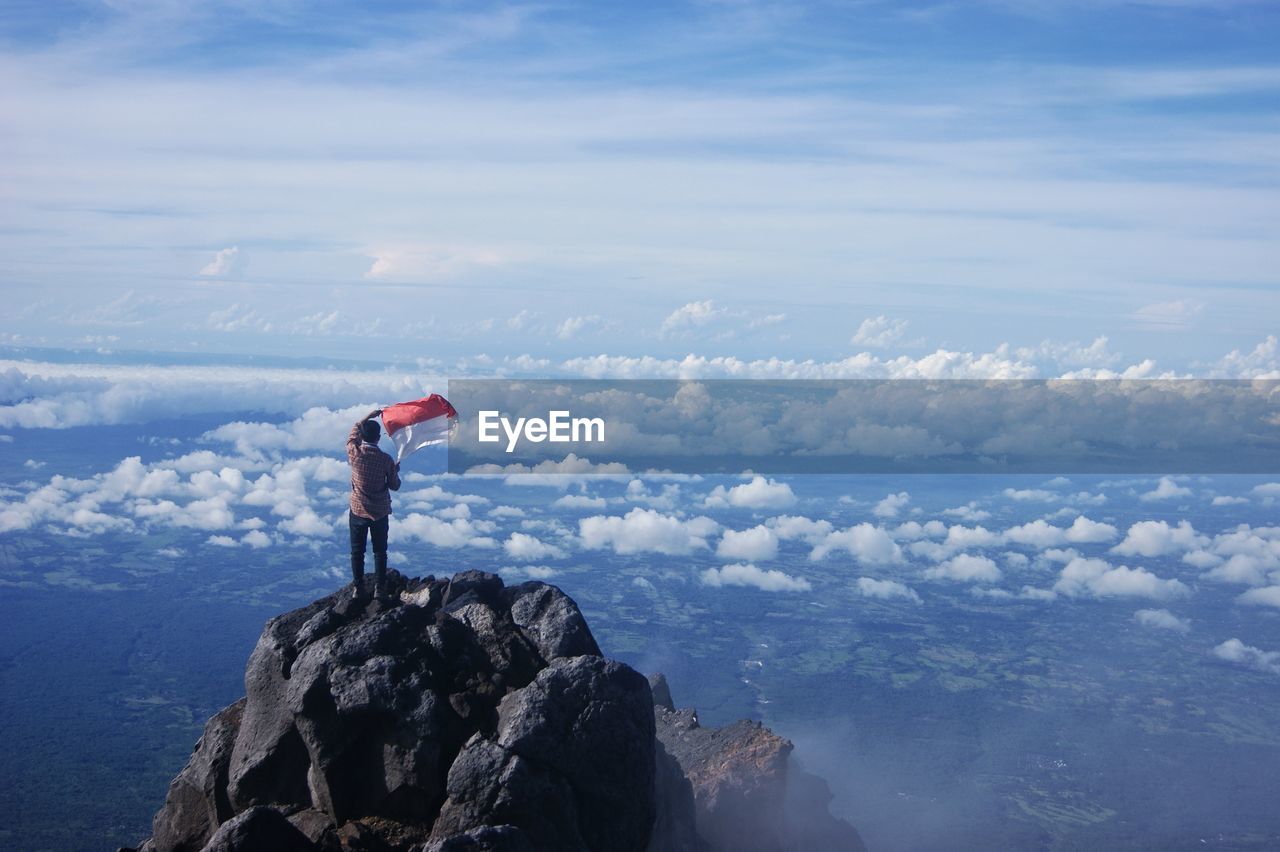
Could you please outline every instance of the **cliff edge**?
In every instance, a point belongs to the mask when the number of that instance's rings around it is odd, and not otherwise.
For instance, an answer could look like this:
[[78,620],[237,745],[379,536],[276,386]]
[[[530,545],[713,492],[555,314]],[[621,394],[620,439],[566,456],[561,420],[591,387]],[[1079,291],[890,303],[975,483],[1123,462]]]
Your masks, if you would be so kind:
[[653,852],[859,850],[863,846],[851,826],[828,815],[826,784],[789,766],[790,743],[746,721],[718,730],[699,727],[692,710],[675,711],[660,675],[652,682],[624,664],[604,658],[576,604],[556,587],[535,581],[508,587],[495,575],[470,570],[448,579],[408,579],[392,571],[388,600],[354,601],[343,591],[268,621],[245,669],[246,696],[210,718],[187,766],[176,776],[139,852],[450,852],[457,850],[594,850]]

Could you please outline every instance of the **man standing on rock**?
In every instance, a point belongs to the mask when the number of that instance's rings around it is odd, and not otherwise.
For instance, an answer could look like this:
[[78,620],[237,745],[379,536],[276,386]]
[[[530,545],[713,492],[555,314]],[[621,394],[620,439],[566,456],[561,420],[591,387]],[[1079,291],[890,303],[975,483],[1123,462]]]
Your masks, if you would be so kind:
[[389,520],[392,509],[390,491],[400,489],[399,464],[377,446],[382,429],[375,419],[383,412],[376,408],[353,426],[346,445],[351,471],[351,488],[349,520],[353,585],[353,598],[366,597],[363,583],[366,542],[371,533],[374,554],[376,595],[381,598],[385,595]]

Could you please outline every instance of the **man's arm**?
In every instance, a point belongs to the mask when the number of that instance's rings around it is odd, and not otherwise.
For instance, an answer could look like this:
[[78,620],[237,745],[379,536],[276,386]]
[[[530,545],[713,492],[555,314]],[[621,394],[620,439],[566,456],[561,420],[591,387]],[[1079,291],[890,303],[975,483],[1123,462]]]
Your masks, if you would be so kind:
[[401,486],[401,481],[399,476],[400,462],[393,462],[393,465],[388,475],[387,482],[387,488],[393,491],[398,491]]
[[382,409],[374,409],[364,417],[357,421],[353,426],[346,443],[347,451],[349,459],[353,458],[362,440],[361,429],[363,423],[378,416],[382,413]]

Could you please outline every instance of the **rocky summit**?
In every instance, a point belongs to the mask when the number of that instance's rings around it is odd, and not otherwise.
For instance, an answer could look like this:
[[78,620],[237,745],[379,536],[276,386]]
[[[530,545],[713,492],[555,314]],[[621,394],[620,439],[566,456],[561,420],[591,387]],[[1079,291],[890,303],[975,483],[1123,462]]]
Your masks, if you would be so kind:
[[535,581],[508,587],[495,575],[470,570],[448,579],[408,579],[392,570],[386,598],[354,599],[345,590],[268,621],[245,669],[246,696],[211,718],[137,852],[442,852],[456,850],[578,850],[681,852],[862,849],[856,830],[829,815],[827,784],[792,765],[789,742],[750,721],[715,729],[701,727],[693,710],[676,710],[660,674],[649,680],[624,664],[604,658],[575,602],[555,587]]

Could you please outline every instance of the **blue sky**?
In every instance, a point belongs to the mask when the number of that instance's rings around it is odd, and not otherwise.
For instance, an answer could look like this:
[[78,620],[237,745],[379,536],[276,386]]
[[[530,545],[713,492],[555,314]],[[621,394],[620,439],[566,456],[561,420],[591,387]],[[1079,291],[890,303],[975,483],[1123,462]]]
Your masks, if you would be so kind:
[[866,352],[881,360],[1025,350],[1053,354],[1049,371],[1132,367],[1152,358],[1157,369],[1213,373],[1228,353],[1263,347],[1254,372],[1275,368],[1280,209],[1280,13],[1269,3],[1183,0],[946,3],[364,4],[281,2],[4,3],[0,21],[0,182],[0,280],[9,306],[0,320],[0,341],[9,344],[403,359],[529,357],[555,365],[582,357],[842,360]]

